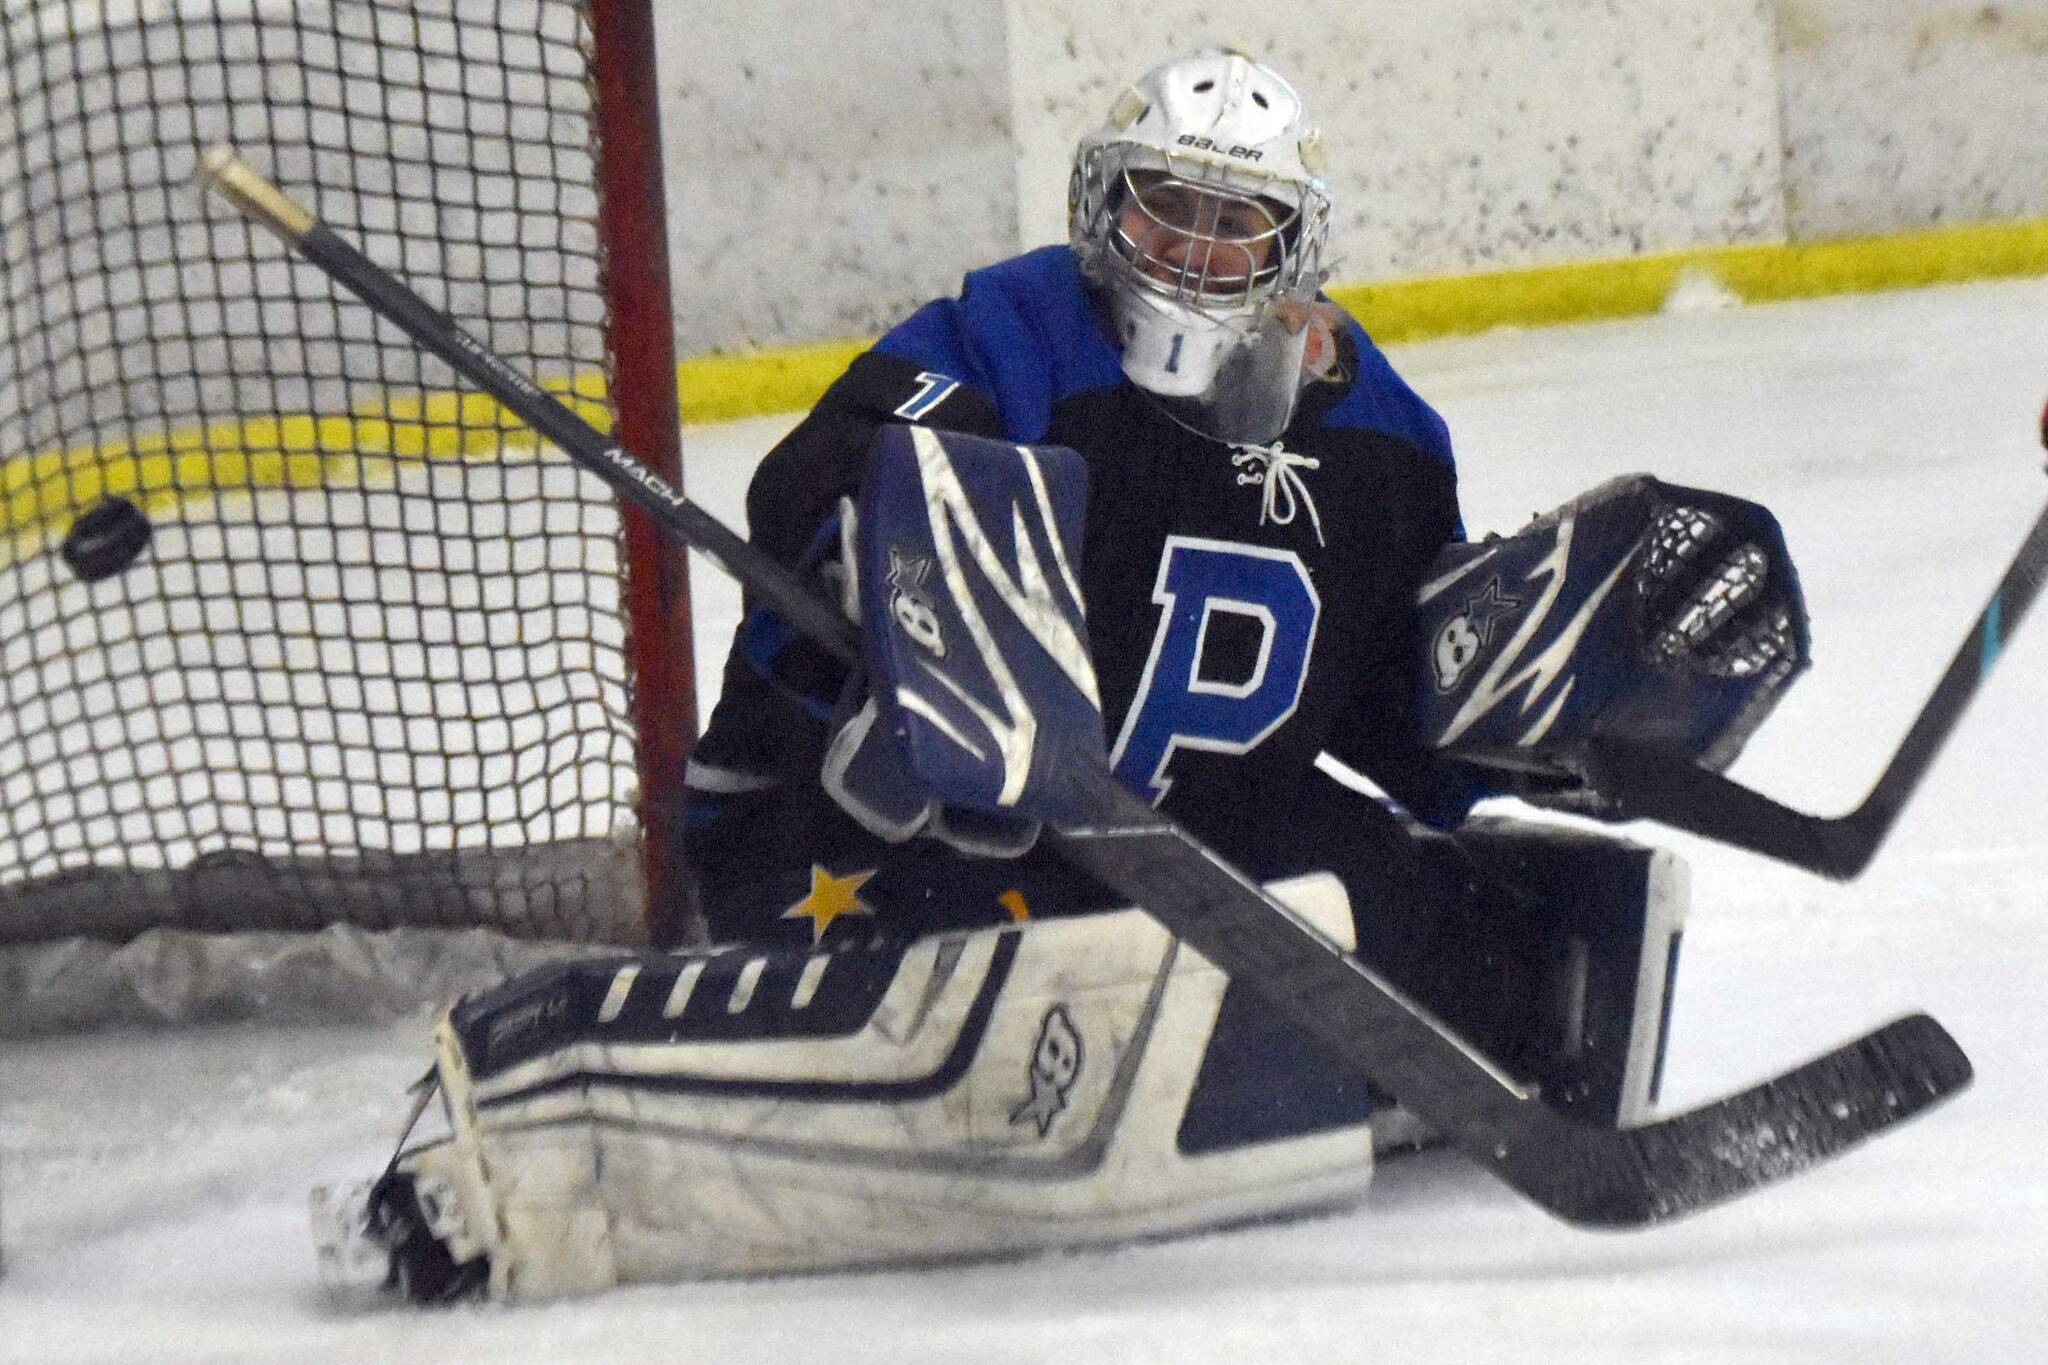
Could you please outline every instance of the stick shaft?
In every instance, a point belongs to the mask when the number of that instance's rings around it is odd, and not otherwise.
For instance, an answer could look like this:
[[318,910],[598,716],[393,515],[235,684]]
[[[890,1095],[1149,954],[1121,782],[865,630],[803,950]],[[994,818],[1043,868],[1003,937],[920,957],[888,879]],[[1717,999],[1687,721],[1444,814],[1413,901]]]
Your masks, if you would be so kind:
[[710,557],[819,645],[850,663],[860,657],[856,626],[790,570],[746,541],[455,322],[372,261],[229,152],[218,148],[207,154],[205,172],[210,184],[241,212],[278,234],[288,245],[457,372],[497,400],[572,459],[653,518],[669,534]]

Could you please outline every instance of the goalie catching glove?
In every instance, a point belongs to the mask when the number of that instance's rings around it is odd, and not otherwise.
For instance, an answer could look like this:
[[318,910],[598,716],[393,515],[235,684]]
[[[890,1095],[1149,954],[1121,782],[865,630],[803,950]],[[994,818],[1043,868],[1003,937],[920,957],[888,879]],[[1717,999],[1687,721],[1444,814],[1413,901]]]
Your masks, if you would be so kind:
[[1583,782],[1582,753],[1595,737],[1625,738],[1720,771],[1727,766],[1810,660],[1808,621],[1795,570],[1776,519],[1759,503],[1634,475],[1603,484],[1508,537],[1446,547],[1418,600],[1429,647],[1422,713],[1425,735],[1445,755],[1483,769],[1490,785],[1539,804],[1607,819],[1627,819],[1629,812]]

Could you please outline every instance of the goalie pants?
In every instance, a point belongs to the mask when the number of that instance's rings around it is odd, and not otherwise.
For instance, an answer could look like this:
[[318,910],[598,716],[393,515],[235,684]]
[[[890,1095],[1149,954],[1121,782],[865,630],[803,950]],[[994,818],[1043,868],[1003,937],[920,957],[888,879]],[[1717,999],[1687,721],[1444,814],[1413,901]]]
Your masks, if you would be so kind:
[[[1122,899],[1042,846],[1008,859],[972,858],[930,838],[889,845],[865,831],[813,784],[788,784],[767,791],[693,802],[686,841],[711,942],[797,947],[908,939],[950,930],[1098,912],[1122,905]],[[1545,971],[1556,954],[1556,914],[1521,894],[1459,842],[1415,829],[1375,801],[1314,774],[1287,820],[1260,824],[1288,831],[1282,844],[1232,848],[1226,830],[1202,832],[1217,849],[1261,881],[1323,870],[1337,874],[1350,898],[1360,955],[1502,1063],[1516,1067],[1527,1042],[1545,1033],[1538,1019]]]

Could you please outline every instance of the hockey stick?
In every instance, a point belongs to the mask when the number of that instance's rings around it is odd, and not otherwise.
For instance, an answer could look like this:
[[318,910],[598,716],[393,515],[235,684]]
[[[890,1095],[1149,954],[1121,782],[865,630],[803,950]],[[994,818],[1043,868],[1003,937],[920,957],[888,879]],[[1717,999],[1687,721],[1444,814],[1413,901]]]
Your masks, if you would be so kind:
[[1582,759],[1585,784],[1619,803],[1621,819],[1646,818],[1841,880],[1853,879],[1869,865],[2048,579],[2048,509],[2044,509],[1908,732],[1861,805],[1844,814],[1828,818],[1792,808],[1720,774],[1635,742],[1594,738]]
[[[1576,1224],[1635,1227],[1727,1199],[1797,1172],[1895,1124],[1968,1084],[1970,1065],[1944,1030],[1926,1016],[1910,1016],[1742,1094],[1632,1130],[1596,1129],[1561,1115],[1496,1068],[1422,1008],[1122,785],[1099,759],[1075,755],[1054,777],[1091,816],[1050,836],[1062,854],[1147,911],[1227,973],[1255,988],[1281,1015],[1388,1090],[1465,1153],[1546,1209]],[[844,659],[858,660],[861,642],[852,623],[793,574],[711,517],[222,148],[204,160],[211,188],[445,362],[651,516],[666,533],[703,551],[820,645]]]

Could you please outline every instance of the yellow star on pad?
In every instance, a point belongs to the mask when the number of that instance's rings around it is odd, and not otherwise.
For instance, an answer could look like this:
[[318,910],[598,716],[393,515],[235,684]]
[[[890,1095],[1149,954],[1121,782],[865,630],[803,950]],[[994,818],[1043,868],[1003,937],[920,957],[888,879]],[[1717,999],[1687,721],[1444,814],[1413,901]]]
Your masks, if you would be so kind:
[[875,874],[876,868],[836,877],[821,865],[813,864],[811,868],[811,887],[809,893],[783,913],[782,918],[811,918],[814,926],[814,943],[821,941],[826,930],[839,916],[852,914],[873,915],[873,909],[858,898],[857,892]]

